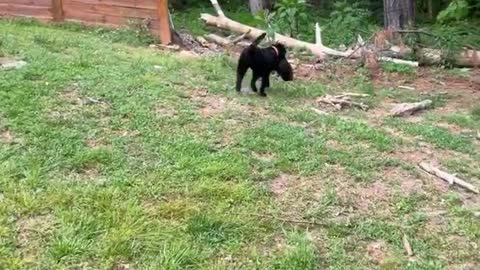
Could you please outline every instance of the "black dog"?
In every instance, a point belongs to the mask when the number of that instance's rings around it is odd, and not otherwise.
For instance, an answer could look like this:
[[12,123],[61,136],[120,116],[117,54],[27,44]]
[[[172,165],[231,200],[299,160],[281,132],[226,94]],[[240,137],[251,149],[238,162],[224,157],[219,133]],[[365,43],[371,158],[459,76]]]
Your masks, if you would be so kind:
[[276,43],[267,48],[259,48],[258,45],[261,40],[265,38],[266,33],[263,33],[248,47],[243,50],[240,56],[237,69],[236,91],[240,92],[243,79],[248,69],[251,68],[253,73],[251,83],[251,87],[254,92],[257,92],[256,82],[260,77],[262,81],[259,94],[266,97],[265,88],[270,87],[270,83],[269,79],[270,75],[273,71],[276,71],[284,81],[289,81],[293,80],[293,70],[289,62],[287,61],[286,56],[287,51],[285,45],[278,43]]

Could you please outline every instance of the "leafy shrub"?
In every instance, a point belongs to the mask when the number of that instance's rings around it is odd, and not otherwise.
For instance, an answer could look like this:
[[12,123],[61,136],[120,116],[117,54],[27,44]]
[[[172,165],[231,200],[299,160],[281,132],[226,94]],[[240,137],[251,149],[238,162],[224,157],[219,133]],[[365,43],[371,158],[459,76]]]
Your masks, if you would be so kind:
[[269,38],[273,39],[274,32],[282,32],[294,38],[300,38],[302,32],[306,31],[308,26],[307,5],[306,0],[279,0],[279,2],[275,4],[274,11],[269,13],[268,9],[256,17],[256,18],[262,21],[265,25]]
[[370,25],[371,12],[369,10],[362,8],[358,2],[351,3],[343,0],[334,3],[334,10],[330,14],[330,18],[326,27],[326,31],[330,40],[337,45],[340,44],[350,44],[354,42],[356,38],[356,33],[358,33],[358,29],[368,29]]
[[446,9],[442,11],[438,14],[437,19],[440,23],[445,23],[451,21],[458,21],[466,18],[469,14],[469,4],[467,0],[453,0]]

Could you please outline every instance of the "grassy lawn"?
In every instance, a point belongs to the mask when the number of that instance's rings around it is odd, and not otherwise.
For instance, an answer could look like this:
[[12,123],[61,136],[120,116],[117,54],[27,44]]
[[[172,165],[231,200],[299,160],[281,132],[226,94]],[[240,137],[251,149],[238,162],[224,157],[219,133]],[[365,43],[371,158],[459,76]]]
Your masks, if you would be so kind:
[[[400,90],[371,81],[359,73],[337,75],[321,70],[319,78],[285,83],[275,79],[266,99],[250,94],[239,95],[233,90],[235,60],[227,56],[192,58],[147,48],[151,39],[123,31],[92,30],[74,26],[48,26],[25,22],[0,21],[0,54],[24,59],[29,64],[18,70],[0,71],[0,269],[389,269],[479,269],[480,263],[480,221],[473,213],[480,211],[480,197],[424,174],[415,167],[420,160],[435,160],[444,168],[480,187],[480,142],[474,137],[480,126],[480,92],[467,93],[456,88],[439,89],[431,84],[426,87],[433,93],[449,90],[458,95],[442,99],[431,112],[409,119],[390,119],[385,113],[386,103],[425,98],[424,92]],[[367,92],[373,96],[364,101],[373,107],[367,112],[350,109],[321,116],[310,110],[319,95],[344,92]],[[389,67],[385,76],[406,76],[416,81],[415,73],[399,74],[397,69]],[[405,235],[413,247],[414,257],[406,256],[403,241]]]

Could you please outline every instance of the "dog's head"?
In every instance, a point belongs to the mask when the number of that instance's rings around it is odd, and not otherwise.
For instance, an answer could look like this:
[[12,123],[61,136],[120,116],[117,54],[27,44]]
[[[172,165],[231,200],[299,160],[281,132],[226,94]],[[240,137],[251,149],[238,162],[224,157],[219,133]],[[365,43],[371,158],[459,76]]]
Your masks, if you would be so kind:
[[273,45],[276,49],[278,53],[279,61],[277,66],[276,71],[281,78],[285,81],[292,81],[293,79],[293,69],[292,67],[286,58],[287,51],[285,46],[278,42]]
[[281,78],[285,81],[292,81],[293,79],[293,69],[292,67],[286,58],[282,58],[284,59],[281,59],[277,66],[276,71]]

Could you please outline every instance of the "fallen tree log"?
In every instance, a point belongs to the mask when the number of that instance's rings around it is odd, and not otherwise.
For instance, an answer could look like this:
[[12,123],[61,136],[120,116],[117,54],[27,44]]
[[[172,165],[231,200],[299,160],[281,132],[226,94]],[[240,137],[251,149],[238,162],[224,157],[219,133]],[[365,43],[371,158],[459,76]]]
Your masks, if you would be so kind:
[[480,67],[480,51],[469,49],[460,52],[450,56],[445,55],[441,50],[437,49],[424,48],[417,51],[417,57],[420,63],[424,65],[441,65],[447,60],[453,65],[457,67]]
[[413,114],[417,112],[418,111],[426,109],[432,105],[432,101],[430,100],[424,100],[424,101],[413,103],[405,103],[397,104],[391,111],[392,116],[397,117],[404,116],[408,116]]
[[[202,13],[200,18],[207,24],[239,33],[244,34],[248,37],[254,39],[266,31],[245,25],[230,19],[225,16],[221,8],[216,0],[210,0],[217,13],[217,17],[209,14]],[[338,51],[320,44],[315,44],[302,41],[276,33],[275,34],[275,39],[280,42],[290,47],[304,48],[308,50],[313,54],[320,58],[323,58],[327,55],[345,57],[349,56],[358,58],[361,55],[352,55],[351,51],[344,52]],[[322,38],[317,36],[317,40]]]
[[[298,40],[275,32],[275,39],[288,47],[301,48],[308,50],[314,55],[321,59],[326,57],[327,55],[340,57],[357,59],[363,57],[361,50],[355,49],[350,49],[346,51],[341,51],[330,48],[322,44],[321,33],[320,27],[317,24],[315,29],[316,43],[312,43]],[[390,54],[387,49],[380,53],[379,61],[391,62],[408,65],[416,67],[420,65],[440,65],[444,63],[447,57],[443,55],[441,50],[431,49],[421,49],[417,51],[418,62],[397,59],[412,51],[411,49],[403,46],[399,49],[394,46]],[[210,25],[242,34],[251,39],[255,39],[266,31],[243,24],[226,17],[220,6],[216,0],[210,0],[218,16],[202,13],[200,17],[207,25]],[[470,67],[476,67],[480,66],[480,51],[470,49],[454,56],[453,59],[449,59],[455,66]],[[362,48],[365,44],[360,46]]]

